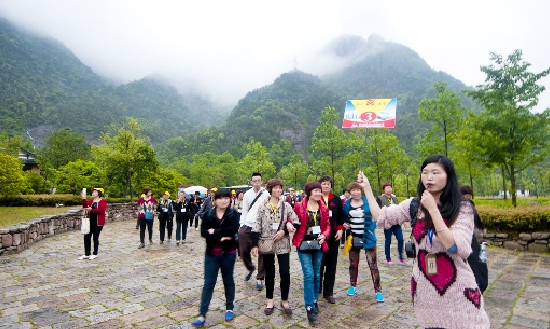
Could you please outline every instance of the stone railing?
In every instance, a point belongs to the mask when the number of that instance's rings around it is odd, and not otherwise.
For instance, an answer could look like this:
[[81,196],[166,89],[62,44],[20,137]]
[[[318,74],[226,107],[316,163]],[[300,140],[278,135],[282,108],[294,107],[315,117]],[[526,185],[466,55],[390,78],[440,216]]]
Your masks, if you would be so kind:
[[550,249],[550,232],[535,232],[531,233],[525,233],[519,234],[519,240],[513,240],[509,234],[487,234],[483,235],[483,241],[487,242],[493,245],[500,246],[506,249],[512,250],[536,252],[548,252]]
[[[29,245],[35,242],[65,231],[75,229],[80,229],[81,224],[82,208],[71,208],[64,214],[43,216],[38,218],[32,219],[25,223],[6,228],[0,228],[0,255],[6,255],[22,251],[28,249]],[[108,204],[106,222],[114,222],[135,219],[136,213],[135,203],[118,203],[116,204]]]

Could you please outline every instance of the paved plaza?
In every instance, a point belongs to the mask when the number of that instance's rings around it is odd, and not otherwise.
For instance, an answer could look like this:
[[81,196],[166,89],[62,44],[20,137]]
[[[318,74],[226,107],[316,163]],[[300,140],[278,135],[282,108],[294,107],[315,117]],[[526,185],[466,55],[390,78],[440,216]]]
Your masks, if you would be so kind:
[[[139,233],[135,228],[135,220],[123,222],[108,223],[101,234],[99,257],[93,260],[76,260],[83,252],[83,238],[79,231],[69,231],[38,242],[22,253],[0,257],[0,329],[53,328],[191,328],[190,323],[197,315],[203,281],[204,242],[198,231],[189,230],[188,243],[176,246],[175,240],[159,245],[158,230],[153,235],[154,244],[138,250]],[[336,304],[332,305],[320,298],[318,320],[313,324],[308,323],[303,303],[301,267],[296,252],[291,253],[291,272],[290,303],[295,313],[287,316],[279,305],[278,276],[276,280],[275,299],[276,311],[271,315],[264,315],[265,291],[258,292],[254,278],[244,282],[246,271],[242,262],[237,261],[235,268],[236,293],[235,308],[236,319],[231,323],[225,323],[223,286],[220,277],[207,315],[206,328],[215,328],[419,328],[411,303],[409,284],[412,268],[399,265],[389,266],[385,264],[383,252],[383,231],[378,229],[378,261],[383,290],[386,300],[384,304],[376,304],[370,274],[364,255],[361,260],[357,296],[347,296],[346,291],[349,286],[348,257],[340,254],[335,289]],[[491,321],[491,328],[519,329],[524,328],[550,328],[550,255],[508,251],[491,247],[488,251],[489,261],[489,287],[485,294],[485,306]],[[392,247],[394,261],[396,245],[395,241]],[[410,236],[410,229],[404,231],[404,236]]]

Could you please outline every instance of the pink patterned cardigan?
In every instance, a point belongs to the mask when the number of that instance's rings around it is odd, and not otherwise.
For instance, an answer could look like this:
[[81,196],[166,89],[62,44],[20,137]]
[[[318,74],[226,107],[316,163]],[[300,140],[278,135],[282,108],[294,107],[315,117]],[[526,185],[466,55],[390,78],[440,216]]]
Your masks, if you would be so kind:
[[[411,281],[411,294],[417,319],[423,328],[437,327],[449,329],[481,329],[490,328],[489,319],[484,309],[484,301],[467,260],[472,251],[471,242],[474,226],[473,209],[469,203],[463,202],[457,219],[449,229],[453,233],[458,251],[455,255],[448,252],[435,234],[431,245],[428,238],[424,212],[420,206],[416,224],[413,230],[413,239],[416,245],[417,255],[415,259]],[[377,224],[380,227],[389,228],[394,225],[412,221],[409,208],[412,199],[408,199],[393,207],[381,208]],[[438,273],[433,275],[427,275],[425,259],[427,253],[436,253],[437,259]]]

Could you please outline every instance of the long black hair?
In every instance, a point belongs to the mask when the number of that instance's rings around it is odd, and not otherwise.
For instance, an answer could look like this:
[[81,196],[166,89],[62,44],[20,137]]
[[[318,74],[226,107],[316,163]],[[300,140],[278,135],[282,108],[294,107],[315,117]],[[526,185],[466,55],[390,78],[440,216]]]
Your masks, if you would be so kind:
[[[447,220],[447,225],[451,226],[458,216],[463,198],[460,193],[457,175],[452,161],[444,155],[433,155],[425,159],[420,169],[421,173],[429,163],[438,163],[441,165],[447,176],[447,182],[439,199],[438,207],[442,217]],[[426,189],[421,177],[417,187],[417,198],[420,199]],[[434,229],[431,216],[430,216],[429,212],[425,212],[427,227],[431,229]]]

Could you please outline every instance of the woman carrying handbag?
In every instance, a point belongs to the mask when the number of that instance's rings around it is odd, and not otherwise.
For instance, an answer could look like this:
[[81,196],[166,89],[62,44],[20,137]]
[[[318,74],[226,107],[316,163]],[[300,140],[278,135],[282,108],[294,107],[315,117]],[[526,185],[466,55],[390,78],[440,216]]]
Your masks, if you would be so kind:
[[[99,237],[106,220],[106,215],[107,204],[104,198],[103,200],[104,188],[94,188],[92,192],[92,200],[86,200],[85,188],[83,190],[82,195],[82,204],[83,208],[89,215],[90,228],[89,233],[84,235],[84,245],[85,253],[77,259],[81,260],[87,258],[91,260],[97,258],[99,243]],[[93,255],[91,252],[91,240],[93,236],[94,246]]]
[[321,199],[322,193],[321,184],[317,182],[307,182],[304,188],[306,196],[303,200],[295,204],[295,212],[299,218],[301,224],[294,235],[292,242],[297,249],[302,268],[304,287],[304,300],[307,313],[307,317],[310,322],[316,321],[318,312],[317,298],[319,293],[320,279],[320,270],[323,252],[328,251],[328,246],[325,239],[330,236],[330,229],[329,210]]
[[275,256],[277,256],[279,266],[281,299],[281,306],[288,315],[292,313],[288,300],[290,281],[290,259],[289,257],[291,249],[289,233],[296,231],[291,222],[299,220],[289,204],[281,197],[283,190],[283,182],[276,179],[271,179],[266,184],[266,190],[272,196],[259,205],[258,214],[258,219],[252,231],[253,247],[251,253],[255,258],[259,253],[263,255],[263,259],[265,270],[266,306],[264,310],[265,314],[269,315],[273,313],[274,309],[273,293],[275,280]]

